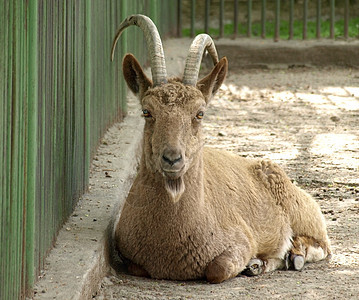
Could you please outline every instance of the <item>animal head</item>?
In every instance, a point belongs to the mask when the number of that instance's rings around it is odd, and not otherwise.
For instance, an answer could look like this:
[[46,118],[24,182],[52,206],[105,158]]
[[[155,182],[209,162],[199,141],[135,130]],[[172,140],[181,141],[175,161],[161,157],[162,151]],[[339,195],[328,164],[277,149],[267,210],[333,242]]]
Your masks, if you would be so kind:
[[[143,115],[145,119],[144,134],[144,164],[148,171],[163,178],[164,185],[173,200],[178,200],[185,188],[183,178],[185,174],[199,158],[203,144],[201,125],[209,100],[222,84],[227,73],[228,63],[225,57],[218,61],[217,53],[212,39],[207,34],[200,34],[195,38],[190,47],[185,66],[183,78],[168,79],[166,70],[165,59],[161,40],[155,25],[148,17],[141,15],[134,15],[125,19],[121,24],[113,44],[111,57],[113,58],[117,42],[124,29],[131,25],[136,25],[143,30],[146,40],[149,52],[152,76],[152,80],[147,77],[136,58],[131,54],[127,54],[123,60],[123,74],[129,88],[139,97],[142,107]],[[207,50],[211,56],[215,66],[208,75],[198,81],[198,74],[203,54]]]

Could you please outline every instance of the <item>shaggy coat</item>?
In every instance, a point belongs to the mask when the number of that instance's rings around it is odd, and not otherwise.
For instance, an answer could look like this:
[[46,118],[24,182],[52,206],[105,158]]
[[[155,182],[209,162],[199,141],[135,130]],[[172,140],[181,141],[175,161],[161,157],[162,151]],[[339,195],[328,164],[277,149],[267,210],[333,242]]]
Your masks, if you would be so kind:
[[[134,55],[127,54],[123,61],[123,73],[128,86],[140,99],[145,122],[143,140],[143,150],[138,174],[129,193],[114,231],[114,241],[116,249],[131,274],[161,279],[185,280],[205,278],[212,283],[218,283],[244,272],[250,276],[278,269],[288,269],[301,270],[306,262],[322,260],[330,254],[330,249],[325,222],[318,205],[308,194],[293,184],[279,166],[269,161],[242,158],[223,151],[205,148],[202,132],[202,123],[208,103],[224,81],[228,66],[226,57],[219,60],[213,41],[207,34],[198,35],[191,44],[182,79],[167,79],[162,43],[155,25],[147,16],[133,15],[123,21],[113,43],[112,52],[113,57],[117,42],[123,30],[131,25],[139,26],[144,32],[149,49],[153,82],[145,75]],[[199,67],[204,51],[210,54],[215,66],[207,76],[197,82]]]
[[[199,89],[186,86],[177,81],[172,81],[160,87],[148,88],[141,98],[141,103],[145,112],[150,111],[152,117],[146,117],[143,142],[143,151],[138,174],[131,189],[116,227],[115,239],[119,253],[125,258],[131,273],[139,275],[148,275],[154,278],[181,280],[195,279],[207,277],[210,282],[220,282],[237,275],[246,268],[252,258],[258,258],[264,262],[264,272],[286,267],[286,256],[302,255],[306,261],[315,261],[325,258],[330,252],[325,222],[318,205],[307,193],[295,186],[281,169],[273,162],[261,160],[251,160],[213,149],[203,148],[203,143],[201,119],[194,118],[199,111],[204,111],[208,100]],[[174,181],[178,179],[168,179],[161,169],[161,165],[164,149],[169,146],[182,148],[186,162],[179,181],[170,189],[165,181]],[[226,59],[222,63],[226,70]]]

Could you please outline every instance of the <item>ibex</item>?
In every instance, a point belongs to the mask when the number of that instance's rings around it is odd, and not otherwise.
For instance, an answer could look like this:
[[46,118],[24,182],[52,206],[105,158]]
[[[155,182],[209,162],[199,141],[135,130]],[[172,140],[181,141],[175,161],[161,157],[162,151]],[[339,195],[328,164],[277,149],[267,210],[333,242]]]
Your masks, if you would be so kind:
[[[199,34],[191,44],[185,66],[183,78],[167,79],[164,52],[156,26],[147,16],[133,14],[122,22],[112,47],[112,60],[118,39],[125,28],[135,24],[143,30],[149,50],[152,82],[145,74],[139,63],[132,54],[127,54],[123,61],[123,75],[131,91],[139,97],[145,119],[142,155],[138,172],[114,230],[114,241],[118,252],[126,264],[130,274],[160,279],[187,280],[206,278],[210,283],[219,283],[243,273],[254,275],[279,269],[301,270],[305,263],[322,260],[330,254],[330,246],[324,219],[319,206],[308,194],[292,183],[282,169],[272,161],[247,159],[222,151],[205,148],[202,132],[202,123],[208,103],[225,79],[228,63],[225,57],[219,60],[213,40],[206,34]],[[201,59],[206,50],[214,61],[214,67],[208,75],[197,82]]]

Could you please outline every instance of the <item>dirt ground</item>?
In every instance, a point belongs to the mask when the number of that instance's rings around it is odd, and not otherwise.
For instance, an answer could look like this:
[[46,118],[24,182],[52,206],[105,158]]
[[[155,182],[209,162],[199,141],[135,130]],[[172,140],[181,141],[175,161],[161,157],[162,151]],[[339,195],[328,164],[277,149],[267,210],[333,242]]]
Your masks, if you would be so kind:
[[296,299],[359,299],[359,100],[359,70],[343,69],[292,68],[267,70],[258,69],[244,70],[235,73],[231,72],[222,88],[213,100],[205,117],[205,131],[208,146],[227,149],[241,156],[272,159],[281,165],[295,182],[311,194],[319,203],[326,218],[333,254],[330,260],[307,265],[302,272],[286,271],[279,271],[254,277],[240,276],[218,285],[212,285],[202,281],[179,282],[138,278],[123,274],[110,274],[103,280],[100,290],[93,299],[275,299],[279,298]]

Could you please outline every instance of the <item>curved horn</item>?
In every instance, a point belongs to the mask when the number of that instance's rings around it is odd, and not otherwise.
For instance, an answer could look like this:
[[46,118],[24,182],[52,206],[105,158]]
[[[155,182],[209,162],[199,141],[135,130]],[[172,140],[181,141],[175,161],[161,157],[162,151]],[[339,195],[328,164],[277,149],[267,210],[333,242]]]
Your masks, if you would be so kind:
[[189,53],[187,57],[184,71],[183,82],[186,85],[191,85],[195,86],[197,82],[199,70],[203,55],[206,50],[209,52],[215,66],[218,62],[218,55],[214,43],[212,39],[209,35],[205,34],[199,34],[193,41],[189,49]]
[[162,84],[167,82],[167,74],[164,53],[161,40],[157,28],[149,17],[142,15],[138,14],[136,15],[132,15],[128,17],[122,22],[115,38],[113,42],[111,54],[111,60],[115,59],[114,58],[114,54],[116,46],[118,40],[125,28],[134,25],[140,27],[144,34],[148,47],[149,52],[151,69],[153,84],[155,86]]

